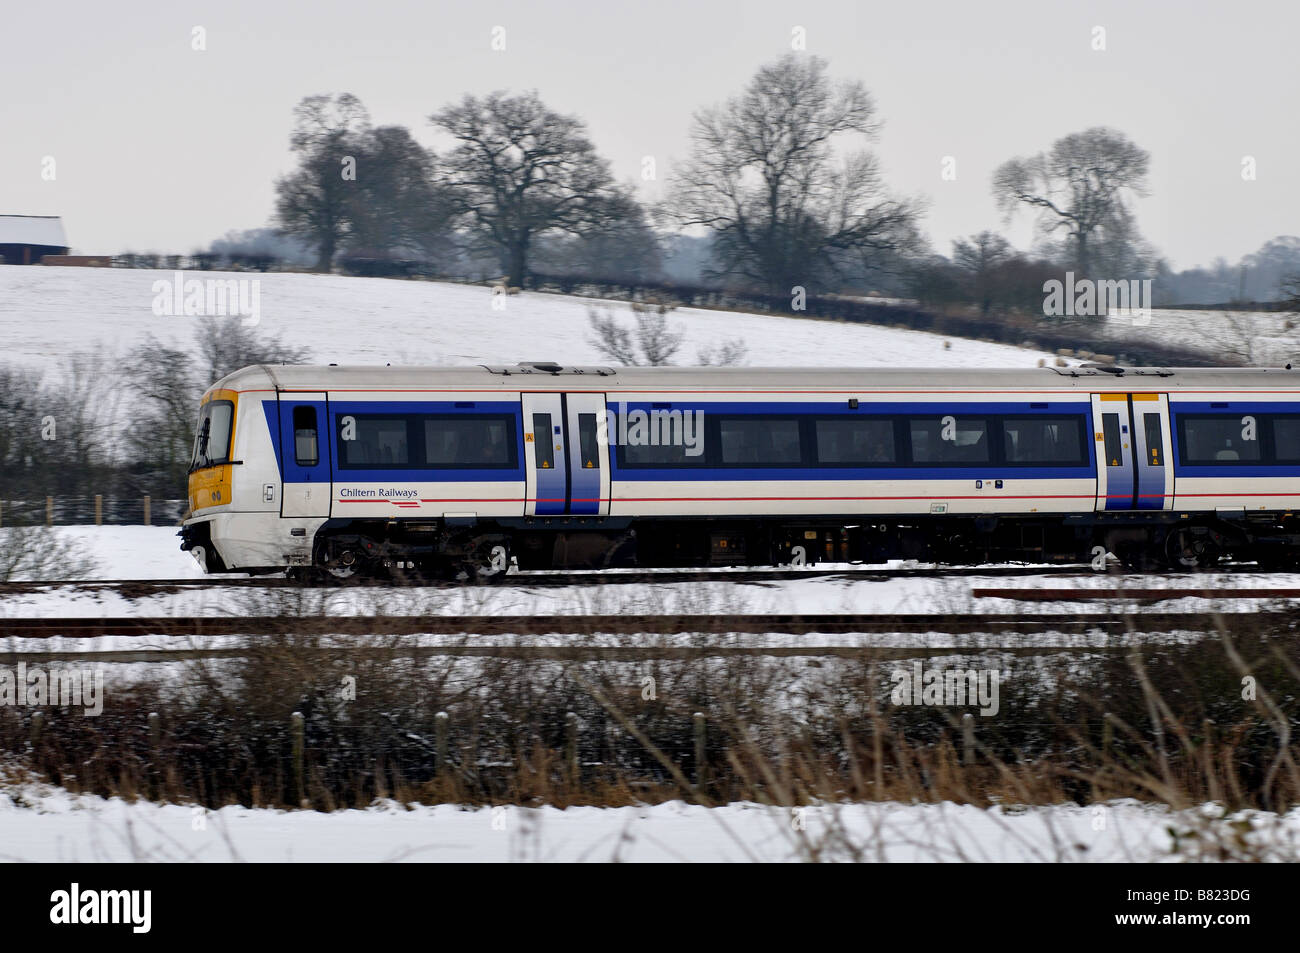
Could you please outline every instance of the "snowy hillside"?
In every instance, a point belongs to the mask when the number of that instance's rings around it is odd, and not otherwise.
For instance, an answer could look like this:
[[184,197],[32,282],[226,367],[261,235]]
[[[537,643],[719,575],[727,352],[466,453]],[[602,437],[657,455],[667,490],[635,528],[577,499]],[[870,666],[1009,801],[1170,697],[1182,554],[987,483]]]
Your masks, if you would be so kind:
[[[568,363],[609,363],[589,343],[588,308],[605,307],[632,324],[627,304],[532,292],[503,298],[504,310],[494,310],[490,288],[458,284],[314,275],[189,272],[184,278],[259,280],[260,329],[296,346],[308,346],[315,362],[435,364],[450,365],[546,360]],[[0,361],[52,368],[69,352],[95,347],[123,355],[148,333],[173,345],[192,345],[195,318],[155,316],[153,283],[173,280],[174,271],[48,267],[0,267]],[[920,332],[806,319],[685,309],[672,312],[669,324],[686,332],[677,362],[696,364],[698,351],[738,337],[746,343],[749,366],[1034,367],[1046,354],[1014,347],[953,338],[948,349],[942,337]]]
[[1189,348],[1226,360],[1236,358],[1261,366],[1279,366],[1300,358],[1300,340],[1290,333],[1288,323],[1294,316],[1281,312],[1267,312],[1155,309],[1145,322],[1125,316],[1112,315],[1103,319],[1103,329],[1097,338],[1081,342],[1081,346],[1090,346],[1096,350],[1122,350],[1122,345],[1108,342],[1151,341],[1179,348]]

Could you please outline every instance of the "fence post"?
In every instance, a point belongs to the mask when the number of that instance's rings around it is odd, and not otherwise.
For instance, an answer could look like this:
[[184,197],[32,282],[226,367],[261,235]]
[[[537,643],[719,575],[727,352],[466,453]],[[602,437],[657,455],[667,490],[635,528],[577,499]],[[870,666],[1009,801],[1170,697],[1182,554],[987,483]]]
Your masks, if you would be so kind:
[[577,785],[580,779],[578,756],[578,716],[571,711],[566,714],[566,734],[567,742],[566,761],[572,784]]
[[53,527],[54,511],[54,498],[51,496],[46,496],[46,523],[47,527]]
[[148,774],[154,797],[158,796],[160,792],[159,778],[161,774],[161,730],[160,717],[157,712],[150,712],[147,717],[150,748],[150,757]]
[[292,752],[294,787],[297,797],[297,801],[301,805],[305,799],[304,770],[305,728],[303,715],[295,710],[291,716]]
[[1103,758],[1109,759],[1110,751],[1113,739],[1113,727],[1110,713],[1106,711],[1103,715],[1102,738],[1102,750]]
[[144,525],[151,525],[151,498],[148,494],[143,497],[143,517]]
[[440,774],[446,773],[449,769],[449,714],[445,711],[440,711],[435,715],[436,771]]
[[966,766],[972,765],[975,760],[976,751],[975,736],[975,722],[974,715],[968,712],[962,715],[963,754],[962,763]]
[[44,714],[39,710],[32,713],[30,732],[30,742],[33,750],[36,748],[43,728]]
[[95,494],[95,525],[99,526],[102,525],[103,519],[103,498],[101,494]]
[[703,713],[696,711],[693,716],[694,726],[695,772],[695,783],[698,788],[703,788],[706,782],[705,748],[706,734],[705,717]]

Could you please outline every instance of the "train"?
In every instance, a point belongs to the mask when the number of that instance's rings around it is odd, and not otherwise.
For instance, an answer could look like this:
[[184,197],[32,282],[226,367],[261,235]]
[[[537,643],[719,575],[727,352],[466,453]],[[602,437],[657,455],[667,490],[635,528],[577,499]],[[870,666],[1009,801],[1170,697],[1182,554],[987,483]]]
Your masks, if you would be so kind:
[[486,579],[517,570],[885,563],[902,559],[938,564],[1093,563],[1113,557],[1136,569],[1198,569],[1232,558],[1283,569],[1300,565],[1300,379],[1288,368],[1160,368],[1099,365],[1013,369],[579,367],[541,361],[468,367],[254,365],[214,383],[201,400],[181,543],[208,573],[273,573],[323,580],[368,577]]

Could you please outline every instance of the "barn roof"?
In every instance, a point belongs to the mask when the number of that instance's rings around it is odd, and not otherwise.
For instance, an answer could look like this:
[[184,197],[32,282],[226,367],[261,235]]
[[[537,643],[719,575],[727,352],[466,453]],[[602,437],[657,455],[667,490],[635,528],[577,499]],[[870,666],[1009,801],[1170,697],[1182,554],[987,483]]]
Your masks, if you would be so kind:
[[0,214],[0,244],[36,245],[58,247],[68,247],[61,219],[57,216],[33,216]]

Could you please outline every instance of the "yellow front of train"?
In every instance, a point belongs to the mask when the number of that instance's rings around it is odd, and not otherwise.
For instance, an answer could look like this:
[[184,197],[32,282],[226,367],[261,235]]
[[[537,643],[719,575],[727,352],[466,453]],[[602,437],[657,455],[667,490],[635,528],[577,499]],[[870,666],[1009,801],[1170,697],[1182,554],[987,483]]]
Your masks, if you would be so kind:
[[[188,512],[186,518],[187,524],[196,517],[229,507],[234,499],[232,451],[238,414],[239,396],[238,391],[214,388],[208,391],[201,400],[192,457],[187,480]],[[200,536],[182,531],[183,548],[189,549],[206,571],[218,570],[220,560],[206,533]]]
[[239,395],[236,391],[214,389],[205,394],[201,404],[188,480],[189,515],[196,515],[211,508],[231,503],[232,481],[231,447],[233,448]]

